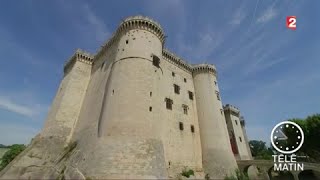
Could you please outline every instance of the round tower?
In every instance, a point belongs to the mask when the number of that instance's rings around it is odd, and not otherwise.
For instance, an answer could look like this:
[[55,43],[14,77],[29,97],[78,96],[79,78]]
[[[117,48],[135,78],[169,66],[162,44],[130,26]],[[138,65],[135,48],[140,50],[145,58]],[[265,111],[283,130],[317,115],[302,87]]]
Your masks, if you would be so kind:
[[148,18],[140,16],[134,16],[126,19],[121,23],[115,35],[115,43],[117,47],[115,50],[115,58],[110,66],[110,73],[104,90],[105,92],[98,127],[98,137],[103,155],[99,156],[106,166],[102,169],[104,178],[167,178],[162,140],[157,132],[159,122],[154,119],[152,113],[152,92],[156,79],[154,74],[158,71],[164,40],[164,32],[158,23]]
[[217,84],[216,72],[216,68],[212,65],[205,64],[201,64],[193,67],[193,73],[195,92],[199,123],[200,130],[200,134],[202,150],[203,162],[203,167],[205,172],[211,178],[217,179],[215,178],[223,179],[225,175],[233,173],[237,167],[236,161],[231,148],[225,120],[223,113],[222,105],[218,87]]

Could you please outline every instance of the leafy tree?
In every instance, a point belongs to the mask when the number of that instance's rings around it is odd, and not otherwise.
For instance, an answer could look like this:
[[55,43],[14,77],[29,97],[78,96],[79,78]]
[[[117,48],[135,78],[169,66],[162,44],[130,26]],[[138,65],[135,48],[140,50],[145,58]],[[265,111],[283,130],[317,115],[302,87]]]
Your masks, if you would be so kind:
[[[309,156],[310,160],[316,162],[320,162],[320,114],[316,114],[314,115],[309,116],[305,119],[292,119],[288,120],[297,123],[302,129],[304,133],[304,143],[301,148],[297,153],[299,155],[305,155]],[[290,140],[290,136],[294,136],[295,132],[293,131],[287,131],[286,134],[289,138]]]
[[10,146],[10,150],[9,150],[3,155],[1,164],[0,165],[0,170],[1,170],[5,167],[19,154],[26,148],[26,146],[22,144],[15,144]]
[[269,148],[266,146],[266,142],[261,141],[257,140],[252,140],[248,142],[250,143],[249,144],[251,151],[253,157],[254,155],[255,159],[264,159],[268,160],[272,159],[272,155],[274,154],[271,148]]

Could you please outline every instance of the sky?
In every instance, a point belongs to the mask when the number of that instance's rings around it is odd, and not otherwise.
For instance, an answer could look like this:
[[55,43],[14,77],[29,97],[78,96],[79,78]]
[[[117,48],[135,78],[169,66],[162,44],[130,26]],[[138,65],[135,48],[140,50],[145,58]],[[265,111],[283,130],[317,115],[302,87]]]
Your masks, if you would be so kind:
[[[2,0],[0,9],[0,144],[29,143],[32,137],[39,133],[44,123],[49,109],[63,75],[63,65],[72,55],[78,47],[94,54],[108,39],[118,26],[120,22],[128,16],[139,15],[148,16],[160,23],[167,36],[165,47],[190,63],[208,63],[213,64],[217,67],[220,92],[223,104],[233,104],[239,108],[246,121],[246,127],[249,139],[256,139],[268,142],[271,130],[276,123],[292,118],[302,118],[315,113],[320,113],[320,36],[319,11],[320,1],[310,0],[212,0],[208,1],[170,0],[153,1],[149,0],[97,1],[69,0],[42,1],[38,0],[20,1]],[[286,16],[297,16],[297,30],[286,29]]]

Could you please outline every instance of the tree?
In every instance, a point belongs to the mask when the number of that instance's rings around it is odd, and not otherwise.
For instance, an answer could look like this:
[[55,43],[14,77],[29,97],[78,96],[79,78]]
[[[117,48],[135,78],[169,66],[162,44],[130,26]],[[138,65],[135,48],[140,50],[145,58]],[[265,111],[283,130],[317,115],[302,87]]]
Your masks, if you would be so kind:
[[268,160],[272,159],[273,152],[271,148],[269,148],[266,146],[266,142],[261,141],[257,140],[252,140],[248,142],[251,150],[252,156],[256,158],[254,159],[264,159]]
[[[304,142],[301,148],[297,153],[299,155],[308,155],[311,160],[312,161],[316,162],[320,162],[320,114],[316,114],[314,115],[309,116],[305,119],[292,119],[288,120],[297,123],[302,129],[304,133]],[[290,136],[294,136],[295,132],[293,131],[287,131],[286,134],[289,138],[290,140]]]
[[10,146],[10,150],[9,150],[3,155],[2,160],[0,166],[0,170],[1,170],[5,167],[19,154],[26,148],[26,146],[22,144],[15,144]]

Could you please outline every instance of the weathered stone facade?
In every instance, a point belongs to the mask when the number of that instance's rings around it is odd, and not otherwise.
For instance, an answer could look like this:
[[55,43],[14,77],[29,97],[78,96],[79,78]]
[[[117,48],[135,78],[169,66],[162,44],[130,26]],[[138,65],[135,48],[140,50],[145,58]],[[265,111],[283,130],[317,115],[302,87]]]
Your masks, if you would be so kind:
[[78,49],[64,67],[64,76],[52,105],[44,128],[23,153],[0,174],[1,178],[54,178],[63,176],[67,178],[97,178],[101,179],[124,178],[174,178],[186,167],[195,171],[196,177],[202,178],[207,174],[212,178],[224,178],[226,174],[232,173],[237,167],[236,160],[232,152],[218,87],[216,67],[207,64],[191,65],[164,48],[165,38],[164,32],[159,24],[148,18],[140,16],[134,16],[124,20],[109,41],[93,56]]

